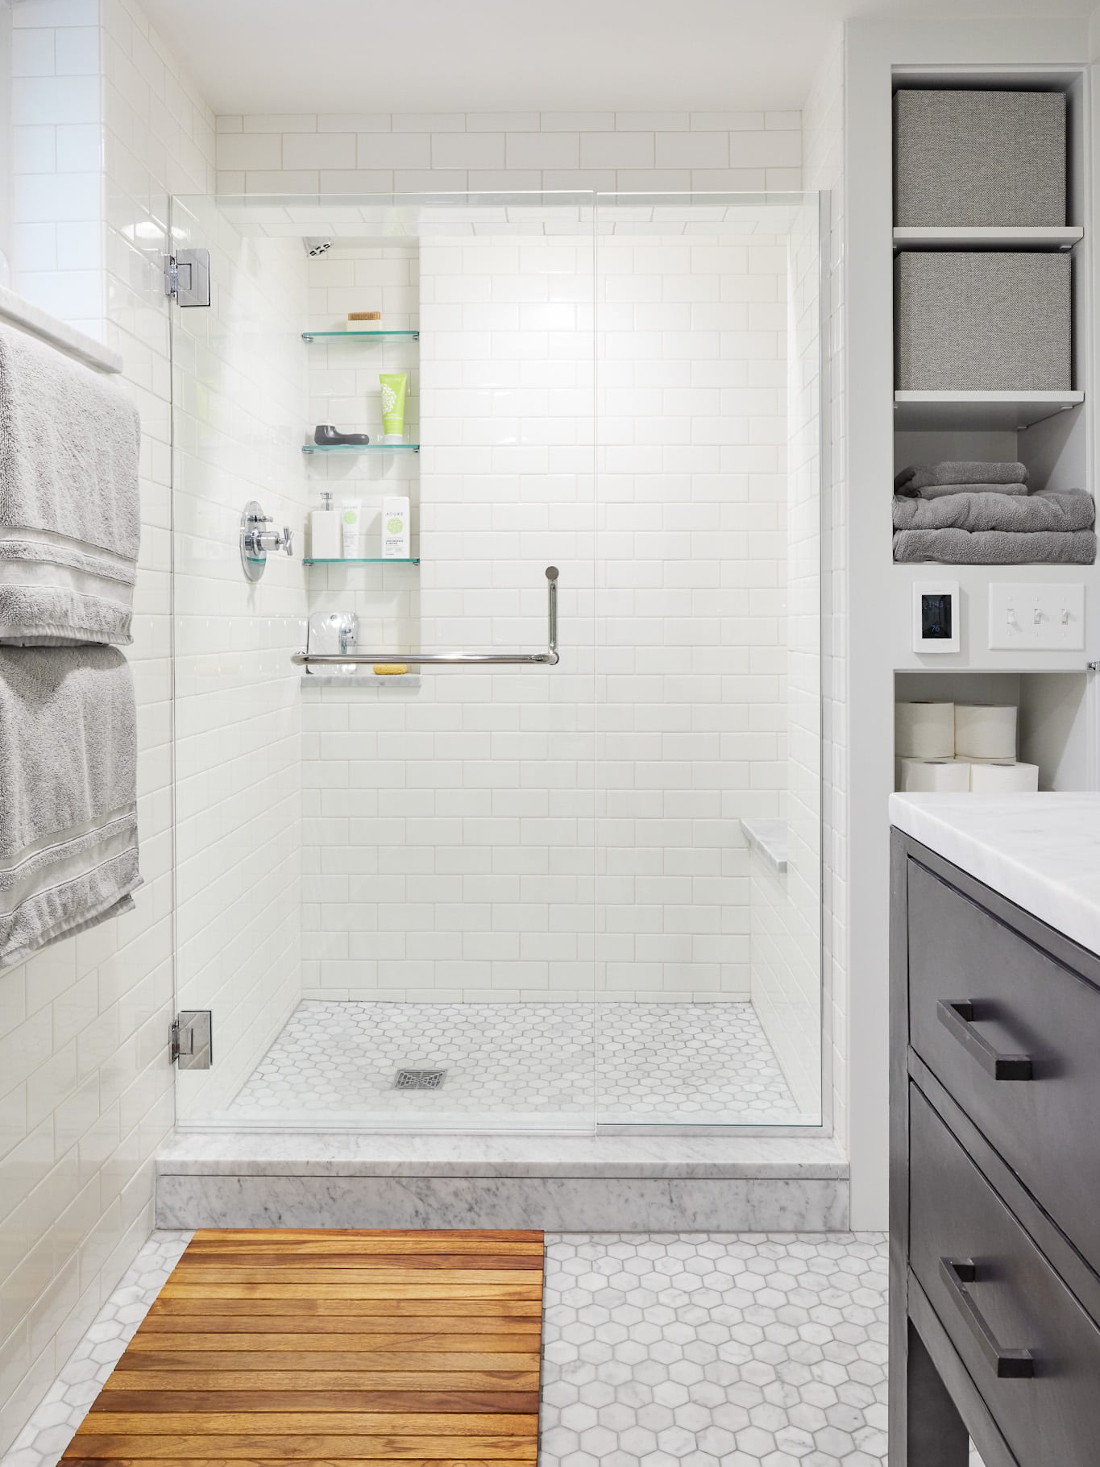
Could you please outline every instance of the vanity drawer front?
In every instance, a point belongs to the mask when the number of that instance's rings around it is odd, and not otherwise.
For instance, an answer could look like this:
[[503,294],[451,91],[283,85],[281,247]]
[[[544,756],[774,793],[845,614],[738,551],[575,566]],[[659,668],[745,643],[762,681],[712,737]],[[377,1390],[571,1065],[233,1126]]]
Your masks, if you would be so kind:
[[1100,990],[1040,950],[910,858],[907,877],[908,907],[909,1040],[913,1048],[1090,1263],[1100,1270],[1100,1024]]
[[1074,1298],[919,1091],[910,1086],[910,1265],[1019,1463],[1082,1467],[1095,1461],[1100,1432],[1100,1330]]

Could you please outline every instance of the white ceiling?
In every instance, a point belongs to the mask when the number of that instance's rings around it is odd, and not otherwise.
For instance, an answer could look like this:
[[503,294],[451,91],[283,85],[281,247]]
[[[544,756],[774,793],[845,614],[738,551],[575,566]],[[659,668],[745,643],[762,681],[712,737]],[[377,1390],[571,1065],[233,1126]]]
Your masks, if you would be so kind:
[[798,109],[833,26],[847,16],[1049,18],[1090,15],[1098,0],[185,0],[143,0],[144,7],[217,113],[266,113],[408,111]]

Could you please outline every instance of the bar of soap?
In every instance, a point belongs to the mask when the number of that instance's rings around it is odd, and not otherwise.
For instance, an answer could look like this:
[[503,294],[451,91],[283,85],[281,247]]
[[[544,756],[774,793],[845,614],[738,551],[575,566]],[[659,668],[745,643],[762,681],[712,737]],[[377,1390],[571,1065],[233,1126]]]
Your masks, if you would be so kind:
[[408,670],[407,665],[401,664],[377,664],[373,666],[373,671],[376,676],[398,676],[405,675]]

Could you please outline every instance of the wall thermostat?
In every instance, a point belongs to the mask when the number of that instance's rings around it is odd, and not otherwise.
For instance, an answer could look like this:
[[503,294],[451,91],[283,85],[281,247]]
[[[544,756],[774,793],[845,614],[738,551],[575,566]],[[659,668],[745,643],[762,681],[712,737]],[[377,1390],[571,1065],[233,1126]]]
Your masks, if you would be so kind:
[[958,583],[953,582],[915,583],[913,590],[913,650],[922,654],[945,653],[958,653],[960,649],[961,604]]

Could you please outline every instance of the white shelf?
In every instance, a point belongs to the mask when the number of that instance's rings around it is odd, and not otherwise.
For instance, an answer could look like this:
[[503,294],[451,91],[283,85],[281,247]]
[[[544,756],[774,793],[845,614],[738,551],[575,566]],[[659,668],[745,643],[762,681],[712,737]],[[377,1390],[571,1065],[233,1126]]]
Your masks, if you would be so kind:
[[904,390],[895,392],[895,428],[900,431],[956,430],[1015,430],[1024,428],[1084,402],[1084,393],[1079,391],[955,391],[937,392]]
[[918,249],[997,249],[1068,250],[1083,239],[1085,233],[1081,227],[1068,226],[1058,227],[907,227],[894,227],[893,240],[895,248]]

